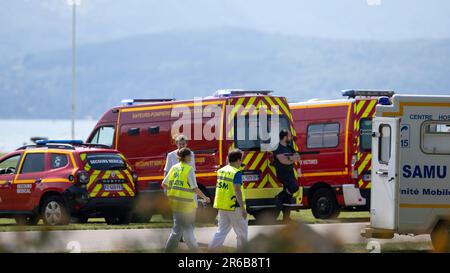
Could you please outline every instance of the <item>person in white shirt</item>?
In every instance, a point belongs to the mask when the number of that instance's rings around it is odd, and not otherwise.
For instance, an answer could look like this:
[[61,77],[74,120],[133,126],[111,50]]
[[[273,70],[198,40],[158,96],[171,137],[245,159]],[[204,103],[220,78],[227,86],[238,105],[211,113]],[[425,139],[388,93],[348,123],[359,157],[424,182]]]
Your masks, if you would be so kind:
[[[164,176],[166,176],[173,165],[174,165],[180,162],[179,161],[177,155],[178,150],[182,148],[187,148],[187,140],[186,136],[182,135],[178,135],[175,139],[175,144],[176,142],[177,149],[173,151],[168,153],[166,159],[164,170]],[[195,167],[195,156],[193,152],[191,152],[191,162],[188,164],[193,167],[195,173],[196,168]]]
[[[177,155],[178,151],[183,148],[187,148],[187,137],[181,134],[175,137],[175,141],[177,148],[177,149],[173,151],[168,153],[166,159],[164,170],[164,177],[166,177],[171,167],[178,163],[179,163],[179,159]],[[191,160],[189,164],[193,169],[194,173],[196,171],[195,164],[195,156],[193,152],[191,150]],[[197,196],[195,193],[194,198],[197,209],[198,206],[198,201]]]

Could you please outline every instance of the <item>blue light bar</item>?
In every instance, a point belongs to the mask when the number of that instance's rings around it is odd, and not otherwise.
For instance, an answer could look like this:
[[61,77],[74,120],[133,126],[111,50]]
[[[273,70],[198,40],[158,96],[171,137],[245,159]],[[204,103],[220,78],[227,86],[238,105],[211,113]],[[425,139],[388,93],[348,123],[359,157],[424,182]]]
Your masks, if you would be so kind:
[[391,103],[389,97],[383,97],[385,96],[378,98],[378,104],[383,105],[390,105]]
[[83,140],[39,140],[35,142],[37,143],[35,144],[39,145],[56,144],[64,144],[77,145],[81,145],[84,143]]

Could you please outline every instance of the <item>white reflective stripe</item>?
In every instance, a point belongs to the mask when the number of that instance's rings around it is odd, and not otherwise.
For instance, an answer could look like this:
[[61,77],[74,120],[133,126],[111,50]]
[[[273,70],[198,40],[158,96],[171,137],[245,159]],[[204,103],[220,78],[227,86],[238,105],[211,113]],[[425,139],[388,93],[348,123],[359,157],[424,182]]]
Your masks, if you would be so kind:
[[192,193],[194,191],[191,189],[185,188],[177,186],[172,186],[171,189],[173,189],[183,191]]

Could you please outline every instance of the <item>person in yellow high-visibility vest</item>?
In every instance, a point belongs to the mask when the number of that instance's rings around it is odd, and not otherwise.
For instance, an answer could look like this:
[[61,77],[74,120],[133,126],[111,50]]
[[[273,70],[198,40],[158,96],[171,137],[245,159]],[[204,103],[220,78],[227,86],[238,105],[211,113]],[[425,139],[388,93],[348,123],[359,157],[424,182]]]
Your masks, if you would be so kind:
[[194,195],[195,193],[207,203],[210,203],[210,199],[198,188],[194,170],[189,164],[192,153],[190,149],[186,148],[180,148],[177,153],[180,162],[172,166],[162,183],[162,187],[166,189],[166,193],[172,210],[174,223],[172,231],[166,244],[166,252],[171,252],[176,249],[181,238],[183,236],[185,242],[191,250],[198,251],[198,244],[194,235],[194,215],[196,205]]
[[248,236],[248,225],[244,191],[243,192],[242,174],[240,169],[242,162],[243,153],[238,149],[234,149],[228,153],[228,160],[229,164],[217,171],[217,180],[214,203],[214,208],[219,209],[219,214],[218,229],[208,247],[210,249],[215,249],[222,246],[232,227],[237,237],[237,247],[240,248],[247,242]]

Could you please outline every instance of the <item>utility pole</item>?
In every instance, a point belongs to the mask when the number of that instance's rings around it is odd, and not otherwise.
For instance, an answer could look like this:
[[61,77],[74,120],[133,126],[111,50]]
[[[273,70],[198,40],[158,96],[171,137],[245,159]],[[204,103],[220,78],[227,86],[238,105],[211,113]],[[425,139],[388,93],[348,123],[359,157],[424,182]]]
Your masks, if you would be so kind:
[[77,5],[80,5],[80,0],[68,0],[67,3],[72,6],[72,81],[71,104],[71,139],[75,139],[75,128],[76,110],[77,96],[76,69],[76,9]]

